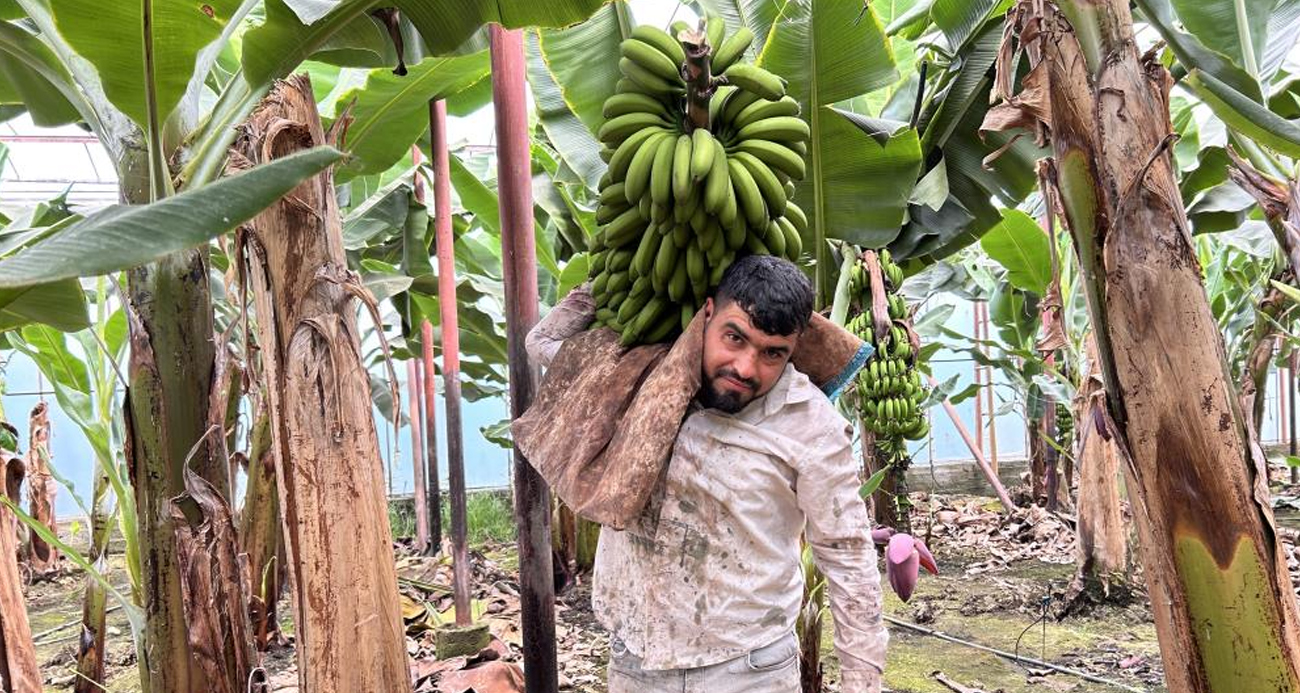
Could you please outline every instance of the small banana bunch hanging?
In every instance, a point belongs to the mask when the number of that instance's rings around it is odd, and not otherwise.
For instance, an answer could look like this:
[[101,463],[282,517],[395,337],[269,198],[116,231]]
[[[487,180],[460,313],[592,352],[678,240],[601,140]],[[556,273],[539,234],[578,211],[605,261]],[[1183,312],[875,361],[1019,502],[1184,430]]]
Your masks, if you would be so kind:
[[[722,20],[710,18],[702,36],[680,21],[669,33],[650,26],[638,26],[621,45],[620,80],[603,107],[605,121],[597,134],[608,169],[600,183],[596,219],[601,228],[591,239],[591,276],[597,323],[620,332],[623,345],[666,341],[684,329],[738,253],[771,254],[797,260],[808,221],[802,210],[791,201],[796,183],[804,178],[809,127],[799,116],[799,104],[785,93],[785,81],[777,75],[740,60],[755,37],[747,27],[725,37]],[[685,79],[689,61],[695,68],[708,64],[704,89]],[[707,102],[707,126],[700,125],[701,108],[692,116],[689,103]]]
[[[860,311],[847,321],[846,328],[875,347],[876,351],[858,375],[857,385],[859,413],[867,429],[876,434],[878,444],[894,443],[901,448],[901,439],[920,440],[931,430],[920,405],[928,394],[916,367],[917,349],[912,340],[906,301],[896,292],[903,280],[902,269],[893,262],[888,250],[866,251],[852,267],[849,282],[849,291]],[[879,289],[883,294],[878,302],[873,294],[872,264],[878,264],[880,277]],[[872,305],[883,305],[886,315],[875,316]]]

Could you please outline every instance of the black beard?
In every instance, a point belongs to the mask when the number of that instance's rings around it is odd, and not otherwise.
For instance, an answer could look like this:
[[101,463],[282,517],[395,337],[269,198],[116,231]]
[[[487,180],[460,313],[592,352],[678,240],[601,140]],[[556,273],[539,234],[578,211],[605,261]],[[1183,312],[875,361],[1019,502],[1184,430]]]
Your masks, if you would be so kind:
[[711,380],[703,384],[698,399],[704,408],[716,409],[732,415],[742,410],[746,403],[741,401],[739,394],[730,392],[722,393],[713,387]]
[[[733,392],[721,392],[713,386],[714,379],[705,377],[698,399],[705,408],[717,409],[729,414],[736,414],[753,400],[741,400],[742,394]],[[737,379],[735,374],[725,370],[718,372],[717,377],[730,376]],[[747,381],[752,387],[756,387],[754,383]]]

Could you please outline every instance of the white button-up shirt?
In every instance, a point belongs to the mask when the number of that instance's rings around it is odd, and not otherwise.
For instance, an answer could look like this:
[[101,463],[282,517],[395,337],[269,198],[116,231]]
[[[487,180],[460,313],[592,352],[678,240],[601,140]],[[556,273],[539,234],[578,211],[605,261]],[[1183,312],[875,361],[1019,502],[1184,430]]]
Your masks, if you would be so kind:
[[[794,629],[804,590],[800,537],[805,534],[816,563],[826,577],[844,693],[865,693],[879,690],[888,636],[883,624],[880,577],[866,507],[858,495],[860,476],[852,452],[851,427],[826,397],[805,375],[789,364],[775,386],[734,415],[693,405],[678,435],[664,479],[646,511],[624,531],[602,528],[595,564],[592,605],[597,619],[651,670],[700,667],[731,659],[770,643]],[[561,305],[529,337],[530,353],[545,365],[558,349],[558,341],[581,328],[584,305]]]

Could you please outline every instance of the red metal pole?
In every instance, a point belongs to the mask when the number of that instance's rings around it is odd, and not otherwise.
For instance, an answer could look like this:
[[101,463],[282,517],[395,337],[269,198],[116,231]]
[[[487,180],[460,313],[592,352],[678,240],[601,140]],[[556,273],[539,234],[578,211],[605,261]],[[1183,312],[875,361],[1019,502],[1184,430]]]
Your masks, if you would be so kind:
[[[493,91],[498,149],[498,179],[507,326],[511,418],[519,417],[530,405],[535,393],[536,370],[528,361],[524,339],[539,315],[531,188],[531,164],[525,94],[522,31],[490,26]],[[549,488],[516,448],[513,452],[515,511],[518,525],[521,595],[521,613],[527,693],[556,693],[558,689],[554,611],[554,579],[552,571]]]
[[[442,540],[441,495],[437,445],[436,390],[432,326],[427,317],[422,321],[421,330],[422,360],[424,377],[423,382],[423,413],[422,417],[424,428],[425,456],[427,471],[425,479],[427,488],[426,502],[429,525],[429,542],[425,552],[432,556],[441,550]],[[416,201],[422,205],[426,201],[424,179],[418,172],[413,177],[413,190]],[[418,166],[421,160],[421,153],[417,144],[412,147],[413,164]]]
[[[434,179],[435,227],[442,337],[443,370],[446,413],[448,465],[451,502],[451,534],[453,558],[453,593],[457,626],[466,626],[471,624],[470,581],[467,547],[466,496],[461,421],[461,391],[459,377],[459,337],[454,254],[454,242],[451,215],[449,160],[446,135],[446,105],[443,100],[430,102],[430,124]],[[426,344],[432,344],[432,328],[426,320]]]
[[433,327],[426,317],[422,322],[421,330],[422,338],[422,360],[425,377],[423,383],[426,462],[427,472],[426,477],[430,540],[427,553],[432,556],[441,550],[442,540],[441,492],[437,448],[436,415],[436,388],[433,346]]
[[416,531],[416,552],[424,552],[428,545],[427,500],[425,496],[425,486],[422,438],[419,412],[423,407],[420,398],[420,377],[418,360],[412,359],[407,361],[408,400],[412,403],[409,414],[411,437],[411,452],[414,475],[414,504]]

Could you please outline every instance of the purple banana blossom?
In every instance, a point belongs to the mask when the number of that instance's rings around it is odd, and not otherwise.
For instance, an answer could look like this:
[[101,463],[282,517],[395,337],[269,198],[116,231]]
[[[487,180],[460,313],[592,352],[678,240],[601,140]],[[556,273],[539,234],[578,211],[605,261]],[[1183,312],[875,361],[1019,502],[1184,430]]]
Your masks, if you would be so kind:
[[[873,531],[873,538],[878,543],[887,543],[886,554],[886,574],[891,587],[903,602],[909,601],[919,578],[919,568],[924,567],[928,572],[937,575],[938,569],[934,558],[923,541],[904,533],[897,533],[888,528],[881,528]],[[888,533],[883,532],[888,529]]]

